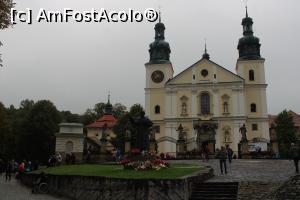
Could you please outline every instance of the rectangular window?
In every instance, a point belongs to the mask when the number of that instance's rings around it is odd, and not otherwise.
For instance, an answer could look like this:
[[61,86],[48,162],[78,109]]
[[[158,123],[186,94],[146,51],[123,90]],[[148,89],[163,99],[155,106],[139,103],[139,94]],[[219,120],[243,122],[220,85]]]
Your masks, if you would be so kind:
[[257,131],[258,129],[258,125],[256,124],[252,124],[252,131]]

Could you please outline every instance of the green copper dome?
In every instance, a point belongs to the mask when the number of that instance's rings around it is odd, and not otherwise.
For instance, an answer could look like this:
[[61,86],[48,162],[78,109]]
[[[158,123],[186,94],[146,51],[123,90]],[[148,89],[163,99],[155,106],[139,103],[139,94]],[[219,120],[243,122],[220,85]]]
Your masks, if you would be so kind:
[[149,50],[150,58],[149,63],[154,64],[161,64],[170,63],[170,59],[169,61],[171,51],[170,48],[169,43],[165,41],[164,33],[165,29],[165,27],[163,23],[162,24],[160,19],[159,18],[159,23],[156,24],[154,30],[155,28],[155,41],[153,42],[149,45],[150,49]]
[[259,41],[259,38],[254,36],[252,27],[253,23],[252,18],[251,19],[248,15],[247,8],[246,9],[246,17],[242,20],[243,30],[243,37],[239,39],[238,47],[237,47],[239,51],[239,59],[259,59],[261,58],[260,51],[260,47],[261,45]]

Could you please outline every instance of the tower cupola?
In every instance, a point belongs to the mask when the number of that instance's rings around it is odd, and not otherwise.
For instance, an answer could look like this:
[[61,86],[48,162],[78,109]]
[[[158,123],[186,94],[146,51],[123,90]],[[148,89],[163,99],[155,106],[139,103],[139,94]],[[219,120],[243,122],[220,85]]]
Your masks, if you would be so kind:
[[242,20],[243,32],[243,37],[239,39],[238,47],[237,47],[239,51],[239,59],[259,59],[261,58],[260,51],[260,47],[261,45],[259,41],[259,38],[254,36],[253,33],[253,27],[252,29],[253,22],[252,17],[251,19],[248,15],[247,6],[246,8],[246,17]]
[[150,49],[149,50],[150,58],[149,63],[154,64],[161,64],[170,63],[169,57],[170,57],[171,50],[170,49],[169,43],[165,41],[164,30],[165,32],[165,26],[161,21],[161,15],[159,12],[159,21],[155,26],[155,41],[153,42],[149,45]]
[[203,59],[205,59],[209,60],[210,59],[210,55],[207,53],[206,42],[205,43],[205,50],[203,55],[202,56]]

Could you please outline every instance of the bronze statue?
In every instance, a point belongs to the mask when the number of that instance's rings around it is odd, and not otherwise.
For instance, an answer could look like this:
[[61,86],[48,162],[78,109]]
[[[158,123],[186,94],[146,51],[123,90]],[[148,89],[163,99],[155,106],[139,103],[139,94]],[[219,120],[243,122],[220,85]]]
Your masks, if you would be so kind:
[[140,114],[140,118],[136,119],[130,118],[131,123],[133,124],[137,132],[137,142],[136,147],[142,151],[148,151],[149,149],[149,140],[150,128],[151,128],[153,124],[152,121],[145,117],[145,113],[143,110]]
[[247,134],[246,136],[247,130],[245,125],[244,123],[242,127],[240,127],[239,132],[241,133],[242,137],[241,141],[248,141],[247,138]]

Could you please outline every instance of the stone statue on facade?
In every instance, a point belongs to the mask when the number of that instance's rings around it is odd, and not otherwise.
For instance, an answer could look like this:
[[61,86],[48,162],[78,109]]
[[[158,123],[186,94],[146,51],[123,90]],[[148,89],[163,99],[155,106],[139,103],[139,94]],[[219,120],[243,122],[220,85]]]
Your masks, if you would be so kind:
[[140,114],[140,118],[136,119],[130,118],[130,121],[134,127],[137,133],[137,142],[136,147],[140,149],[142,151],[148,151],[149,149],[149,140],[150,128],[152,127],[153,123],[151,120],[146,117],[145,118],[145,113],[143,110]]
[[244,141],[248,141],[247,138],[247,134],[246,136],[247,130],[245,125],[244,123],[242,127],[240,127],[239,132],[241,133],[242,137],[241,141],[243,142]]
[[180,124],[176,131],[178,131],[178,139],[181,140],[185,140],[185,134],[184,130],[182,126],[182,124]]

